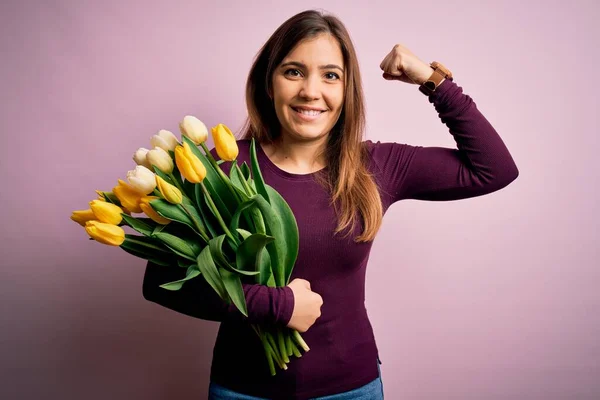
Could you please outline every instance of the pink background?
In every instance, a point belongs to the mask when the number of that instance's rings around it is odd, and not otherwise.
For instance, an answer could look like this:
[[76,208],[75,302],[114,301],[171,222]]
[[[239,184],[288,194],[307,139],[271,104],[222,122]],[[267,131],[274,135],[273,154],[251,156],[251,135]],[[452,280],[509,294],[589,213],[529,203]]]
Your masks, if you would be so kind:
[[0,399],[205,399],[217,323],[189,318],[143,300],[141,288],[145,262],[122,251],[87,240],[84,230],[68,219],[72,210],[87,208],[95,189],[109,190],[134,166],[131,156],[138,147],[148,147],[150,136],[163,128],[177,132],[177,123],[186,114],[194,114],[211,127],[222,121],[237,131],[245,117],[244,82],[253,57],[276,27],[293,14],[317,6],[337,14],[349,28],[360,58],[368,109],[368,139],[454,148],[454,141],[426,98],[412,85],[382,80],[379,64],[395,43],[402,43],[424,61],[442,61],[504,139],[519,167],[520,177],[504,190],[479,198],[450,202],[403,201],[391,207],[373,247],[367,278],[367,305],[381,354],[385,395],[391,399],[599,399],[600,395],[600,305],[598,257],[599,110],[598,47],[600,8],[597,1],[459,1],[433,2],[369,1],[356,2],[228,1],[59,1],[3,1],[0,7],[1,89],[1,184]]

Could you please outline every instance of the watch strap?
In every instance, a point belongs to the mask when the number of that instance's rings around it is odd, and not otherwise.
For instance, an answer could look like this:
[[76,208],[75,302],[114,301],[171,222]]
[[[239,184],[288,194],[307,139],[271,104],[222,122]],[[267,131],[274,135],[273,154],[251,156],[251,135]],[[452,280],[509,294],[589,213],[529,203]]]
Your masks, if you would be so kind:
[[438,62],[432,62],[430,65],[434,70],[431,76],[424,82],[419,86],[419,90],[424,94],[428,96],[434,93],[437,88],[441,83],[445,79],[452,77],[452,73],[441,64]]

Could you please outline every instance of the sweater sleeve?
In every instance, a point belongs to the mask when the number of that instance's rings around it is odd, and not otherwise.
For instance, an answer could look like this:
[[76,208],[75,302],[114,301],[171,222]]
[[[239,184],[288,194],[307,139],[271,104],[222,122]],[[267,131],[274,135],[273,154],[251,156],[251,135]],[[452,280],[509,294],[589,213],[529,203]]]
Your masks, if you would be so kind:
[[227,318],[244,319],[251,323],[271,323],[287,325],[291,318],[294,306],[294,296],[291,287],[272,287],[256,284],[243,284],[248,313],[247,319],[234,304],[226,304],[201,275],[186,282],[179,291],[171,291],[158,286],[162,284],[183,278],[185,274],[185,269],[174,267],[164,267],[148,261],[143,282],[143,295],[145,299],[186,315],[202,319],[221,322]]
[[494,128],[477,108],[475,103],[451,78],[445,80],[428,99],[433,104],[442,122],[447,126],[457,145],[457,149],[452,148],[415,146],[392,142],[385,143],[368,141],[367,146],[378,169],[379,181],[382,191],[390,204],[403,199],[412,199],[436,201],[444,201],[461,199],[479,196],[496,191],[506,186],[517,178],[518,170],[507,148]]

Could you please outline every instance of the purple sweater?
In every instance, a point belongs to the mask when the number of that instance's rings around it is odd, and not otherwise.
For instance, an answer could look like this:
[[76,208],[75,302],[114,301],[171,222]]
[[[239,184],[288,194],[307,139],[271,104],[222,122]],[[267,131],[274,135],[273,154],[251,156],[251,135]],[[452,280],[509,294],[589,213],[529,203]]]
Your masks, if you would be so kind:
[[[351,238],[361,232],[359,223],[354,235],[345,239],[332,235],[337,222],[326,192],[313,179],[313,174],[298,175],[283,171],[268,159],[258,144],[257,153],[265,181],[282,195],[290,206],[297,220],[300,238],[298,257],[291,278],[302,278],[311,282],[311,289],[323,297],[322,315],[309,330],[301,335],[311,348],[298,359],[293,356],[286,371],[279,370],[274,378],[270,375],[261,344],[249,323],[260,322],[286,325],[290,320],[294,304],[293,292],[288,288],[270,288],[258,285],[244,285],[249,315],[248,320],[232,305],[227,307],[202,278],[189,281],[180,291],[172,292],[159,288],[159,284],[181,278],[181,270],[148,264],[143,285],[144,298],[193,317],[221,322],[214,349],[210,380],[240,393],[272,399],[306,399],[348,391],[360,387],[377,378],[378,350],[365,305],[365,274],[372,243],[354,243]],[[445,201],[480,196],[503,188],[518,177],[518,170],[508,150],[495,130],[477,108],[473,100],[451,79],[446,79],[429,98],[441,119],[455,139],[458,149],[365,141],[371,155],[369,169],[374,174],[380,190],[384,213],[394,203],[403,199]],[[248,140],[239,140],[239,163],[250,161]],[[328,173],[326,168],[316,173]]]

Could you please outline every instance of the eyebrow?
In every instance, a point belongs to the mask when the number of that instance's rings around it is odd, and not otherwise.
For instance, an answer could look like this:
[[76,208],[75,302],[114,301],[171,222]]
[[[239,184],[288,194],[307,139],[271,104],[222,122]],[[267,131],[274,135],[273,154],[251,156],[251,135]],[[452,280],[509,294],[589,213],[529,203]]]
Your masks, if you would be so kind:
[[[295,61],[291,61],[289,62],[283,63],[281,66],[282,68],[290,65],[295,66],[302,68],[307,69],[306,65],[300,62]],[[344,70],[342,67],[341,67],[335,64],[328,64],[326,65],[322,65],[317,68],[322,69],[339,69],[343,74]]]

